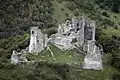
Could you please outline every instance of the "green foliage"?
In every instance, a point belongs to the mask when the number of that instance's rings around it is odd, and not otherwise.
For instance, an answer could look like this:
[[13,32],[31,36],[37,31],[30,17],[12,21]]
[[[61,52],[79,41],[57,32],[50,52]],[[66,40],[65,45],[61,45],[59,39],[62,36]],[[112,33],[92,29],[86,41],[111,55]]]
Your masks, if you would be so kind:
[[72,11],[74,11],[76,8],[76,3],[75,5],[72,1],[72,3],[70,2],[66,4],[66,7]]
[[[105,53],[106,53],[104,57],[105,59],[104,58],[105,62],[106,63],[108,64],[106,65],[111,65],[120,69],[120,52],[119,54],[120,50],[119,48],[120,46],[120,36],[114,35],[115,34],[110,34],[108,35],[101,30],[96,30],[98,31],[96,35],[96,39],[103,47]],[[107,58],[108,56],[108,60]]]
[[118,49],[115,53],[115,50],[113,54],[112,64],[113,66],[119,68],[120,70],[120,51]]
[[[53,12],[52,4],[50,0],[27,0],[29,1],[25,0],[8,0],[10,1],[1,0],[0,3],[0,39],[7,38],[11,36],[15,36],[17,35],[24,34],[24,32],[28,31],[31,26],[39,25],[43,28],[48,27],[52,27],[53,25],[53,20],[52,16]],[[37,23],[41,23],[43,25],[41,25]]]
[[79,11],[76,10],[74,13],[75,16],[79,16]]
[[109,14],[105,11],[101,13],[103,14],[101,15],[108,17],[109,17]]
[[112,78],[114,80],[120,80],[120,72],[119,72],[115,74],[114,74]]
[[[79,65],[83,63],[84,56],[85,55],[81,53],[76,49],[75,49],[68,51],[62,51],[54,45],[52,43],[50,46],[51,51],[53,52],[54,58],[53,57],[48,49],[47,51],[45,50],[40,53],[38,54],[40,55],[35,55],[29,54],[27,55],[27,59],[31,60],[29,61],[35,60],[37,60],[40,61],[38,60],[47,61],[51,63],[69,64],[72,65],[74,64],[74,66],[77,62],[77,65],[81,66]],[[56,60],[54,60],[55,57]]]
[[48,37],[52,35],[53,34],[57,33],[56,27],[55,29],[54,27],[52,28],[44,29],[43,32],[48,35]]
[[[119,70],[112,68],[113,66],[119,68],[120,68],[120,53],[119,49],[120,45],[119,24],[119,15],[109,11],[111,10],[115,12],[119,12],[120,2],[119,0],[56,0],[11,0],[7,1],[5,0],[1,0],[0,3],[0,80],[111,80],[113,76],[113,80],[120,80],[119,75],[120,73],[115,73]],[[59,23],[63,23],[62,22],[67,19],[71,19],[73,16],[77,16],[81,14],[84,15],[96,21],[97,26],[96,35],[96,39],[98,43],[102,44],[103,48],[105,52],[103,59],[103,63],[105,66],[104,70],[102,71],[84,70],[80,71],[80,66],[78,66],[74,65],[74,67],[69,66],[65,64],[61,64],[61,62],[68,63],[72,63],[76,62],[81,63],[83,62],[83,55],[79,56],[76,54],[72,54],[75,53],[79,53],[79,51],[75,49],[71,51],[61,51],[57,48],[54,46],[50,46],[50,47],[54,53],[55,58],[57,59],[55,64],[50,52],[48,51],[44,52],[37,56],[33,55],[28,55],[29,60],[47,60],[48,62],[42,62],[38,64],[28,64],[30,65],[25,64],[21,64],[16,66],[14,65],[9,64],[9,61],[11,54],[12,51],[15,50],[19,51],[27,47],[29,42],[29,35],[24,34],[29,31],[29,27],[36,25],[40,26],[43,30],[43,32],[48,34],[49,37],[52,34],[56,33],[56,28],[52,26],[54,26]],[[111,29],[107,28],[110,27],[115,27]],[[48,61],[53,61],[53,63],[48,63],[50,62]],[[17,36],[17,35],[21,35],[22,36]],[[14,36],[15,37],[10,37],[10,36]],[[104,30],[102,29],[105,28]]]
[[101,8],[103,8],[107,10],[108,9],[110,9],[115,12],[119,13],[120,11],[120,4],[119,6],[120,2],[119,0],[95,0],[97,4],[98,3],[99,4]]
[[5,39],[0,41],[0,49],[1,47],[0,52],[0,61],[5,63],[9,60],[7,59],[10,59],[12,51],[14,50],[21,51],[19,50],[24,49],[28,46],[29,42],[29,36],[30,35],[26,34],[22,36],[12,37],[8,38],[10,39]]
[[45,62],[36,62],[33,64],[34,63],[26,64],[27,63],[21,64],[16,65],[18,66],[7,64],[5,68],[1,69],[0,70],[0,79],[3,80],[105,80],[109,79],[107,80],[112,80],[111,77],[111,76],[117,72],[117,69],[110,67],[108,67],[102,71],[86,70],[80,70],[79,66],[77,67],[71,66],[64,64],[57,64]]

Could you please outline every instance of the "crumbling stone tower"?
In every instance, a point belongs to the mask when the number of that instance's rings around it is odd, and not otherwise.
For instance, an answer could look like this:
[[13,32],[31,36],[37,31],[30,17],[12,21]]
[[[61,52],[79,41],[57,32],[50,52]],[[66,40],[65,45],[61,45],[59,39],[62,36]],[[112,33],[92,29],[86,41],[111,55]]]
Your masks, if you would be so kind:
[[43,35],[41,31],[38,27],[32,27],[31,30],[30,45],[29,46],[29,53],[38,53],[42,51],[47,45],[47,39],[48,41],[47,36],[48,35]]
[[83,45],[84,41],[84,31],[85,21],[83,16],[81,17],[73,17],[71,21],[72,22],[72,26],[71,26],[73,30],[77,35],[76,37],[78,42],[82,43],[80,44]]
[[84,36],[85,40],[95,40],[95,22],[93,21],[85,21],[84,32]]

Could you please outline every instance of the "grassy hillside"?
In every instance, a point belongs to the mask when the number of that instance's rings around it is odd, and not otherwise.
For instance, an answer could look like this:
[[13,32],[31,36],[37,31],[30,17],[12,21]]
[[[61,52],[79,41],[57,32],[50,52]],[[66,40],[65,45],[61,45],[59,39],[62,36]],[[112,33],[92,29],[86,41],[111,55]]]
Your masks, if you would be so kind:
[[117,72],[117,69],[110,67],[105,68],[103,71],[86,70],[82,70],[78,67],[80,66],[72,67],[71,66],[64,64],[56,64],[44,62],[39,63],[37,62],[33,64],[32,63],[28,64],[20,64],[16,66],[10,65],[5,66],[3,69],[0,69],[0,79],[3,80],[112,80],[112,75]]
[[[119,4],[119,0],[117,0],[109,2],[109,0],[102,0],[102,2],[99,0],[12,0],[8,1],[4,0],[1,0],[0,3],[0,80],[120,80],[120,76],[119,78],[120,72],[120,15],[117,10],[116,6],[117,4],[119,8],[118,2]],[[50,47],[53,53],[56,60],[51,56],[50,51],[45,51],[41,52],[38,56],[30,54],[26,57],[30,60],[41,60],[45,61],[41,63],[37,62],[33,64],[20,64],[15,66],[10,64],[10,57],[13,50],[15,50],[19,51],[27,47],[29,43],[29,37],[28,33],[31,26],[35,26],[37,25],[44,30],[41,31],[50,35],[56,32],[57,25],[60,23],[63,23],[66,19],[70,19],[75,16],[80,16],[82,15],[96,21],[96,40],[97,40],[96,44],[102,44],[105,54],[104,52],[103,61],[104,69],[101,71],[85,70],[81,70],[81,66],[73,64],[76,63],[82,64],[84,56],[83,54],[77,54],[80,52],[76,50],[75,49],[70,51],[62,51],[52,45]],[[111,8],[110,6],[112,2],[113,6]],[[115,12],[114,8],[116,8]],[[70,65],[67,64],[72,64]]]
[[67,8],[66,9],[66,5],[70,2],[66,1],[68,2],[61,1],[61,2],[54,0],[52,2],[54,10],[54,13],[53,18],[57,21],[57,25],[64,22],[66,19],[70,19],[74,16],[74,12],[70,10]]
[[[43,60],[41,61],[46,61],[54,63],[58,63],[62,64],[63,63],[64,64],[77,65],[78,63],[79,67],[82,63],[83,64],[84,55],[86,54],[84,54],[79,52],[79,50],[75,49],[68,51],[70,50],[66,51],[62,51],[54,45],[52,44],[50,44],[49,48],[51,49],[49,50],[47,49],[43,51],[38,55],[28,54],[27,57],[29,61],[33,61],[32,60],[34,61],[39,60],[37,61]],[[52,51],[53,55],[52,57],[50,50]]]

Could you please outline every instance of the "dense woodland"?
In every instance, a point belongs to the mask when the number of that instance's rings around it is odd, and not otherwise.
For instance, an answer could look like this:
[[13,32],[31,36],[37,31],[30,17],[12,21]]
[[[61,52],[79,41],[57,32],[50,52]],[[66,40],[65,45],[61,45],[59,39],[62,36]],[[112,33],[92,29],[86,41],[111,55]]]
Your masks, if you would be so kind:
[[[43,29],[49,30],[49,28],[56,27],[56,22],[55,24],[56,19],[53,18],[54,12],[54,4],[53,6],[51,2],[55,0],[0,0],[0,80],[64,80],[73,80],[71,76],[67,76],[70,71],[72,76],[72,69],[68,67],[70,66],[64,65],[58,65],[52,64],[54,65],[42,63],[40,69],[39,66],[41,64],[36,64],[36,68],[35,71],[32,67],[28,67],[26,64],[25,66],[29,68],[23,71],[23,72],[19,71],[19,69],[22,70],[24,69],[20,66],[16,66],[9,64],[10,62],[10,57],[13,50],[15,50],[19,51],[24,48],[28,46],[29,42],[29,30],[31,26],[38,26]],[[105,60],[102,64],[107,65],[114,67],[118,69],[118,70],[117,74],[111,75],[112,79],[110,80],[120,80],[120,34],[116,35],[112,34],[113,35],[109,36],[102,30],[111,27],[117,31],[120,27],[120,21],[116,21],[119,23],[117,24],[110,18],[111,14],[109,14],[109,12],[113,13],[118,14],[120,13],[120,0],[57,0],[60,4],[64,1],[68,1],[69,2],[66,6],[68,9],[75,12],[74,16],[80,16],[78,15],[82,12],[84,15],[88,15],[88,17],[96,21],[97,22],[96,37],[96,43],[97,45],[101,44],[103,47],[104,52],[105,56],[104,55]],[[43,73],[39,74],[39,73],[45,64],[45,67],[50,67],[47,72],[51,71],[50,68],[54,71],[47,74]],[[46,33],[51,34],[55,32],[54,30],[51,30]],[[83,77],[84,80],[96,80],[95,78],[93,79],[89,79],[91,78],[85,79]],[[6,73],[7,71],[11,74],[10,76]],[[48,74],[57,74],[51,76]],[[98,80],[105,80],[102,78]],[[24,72],[27,75],[23,75]],[[81,77],[82,77],[82,72],[81,74],[80,78]],[[76,79],[74,80],[78,80],[80,79]],[[100,10],[102,9],[103,11]],[[31,70],[33,71],[28,71]]]
[[53,22],[52,17],[53,11],[51,2],[48,0],[0,0],[0,27],[1,25],[0,30],[0,39],[5,38],[12,36],[21,35],[19,34],[24,34],[24,32],[28,31],[31,25],[32,26],[39,25],[43,27],[51,27],[53,26]]

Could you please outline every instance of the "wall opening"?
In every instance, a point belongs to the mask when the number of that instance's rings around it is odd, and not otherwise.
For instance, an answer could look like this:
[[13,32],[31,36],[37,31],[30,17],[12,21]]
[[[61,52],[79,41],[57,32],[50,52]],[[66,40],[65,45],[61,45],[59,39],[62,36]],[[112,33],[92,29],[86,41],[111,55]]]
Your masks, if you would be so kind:
[[39,43],[39,40],[37,40],[37,43]]
[[32,31],[32,34],[34,34],[34,31]]
[[77,23],[77,27],[79,27],[79,23]]

